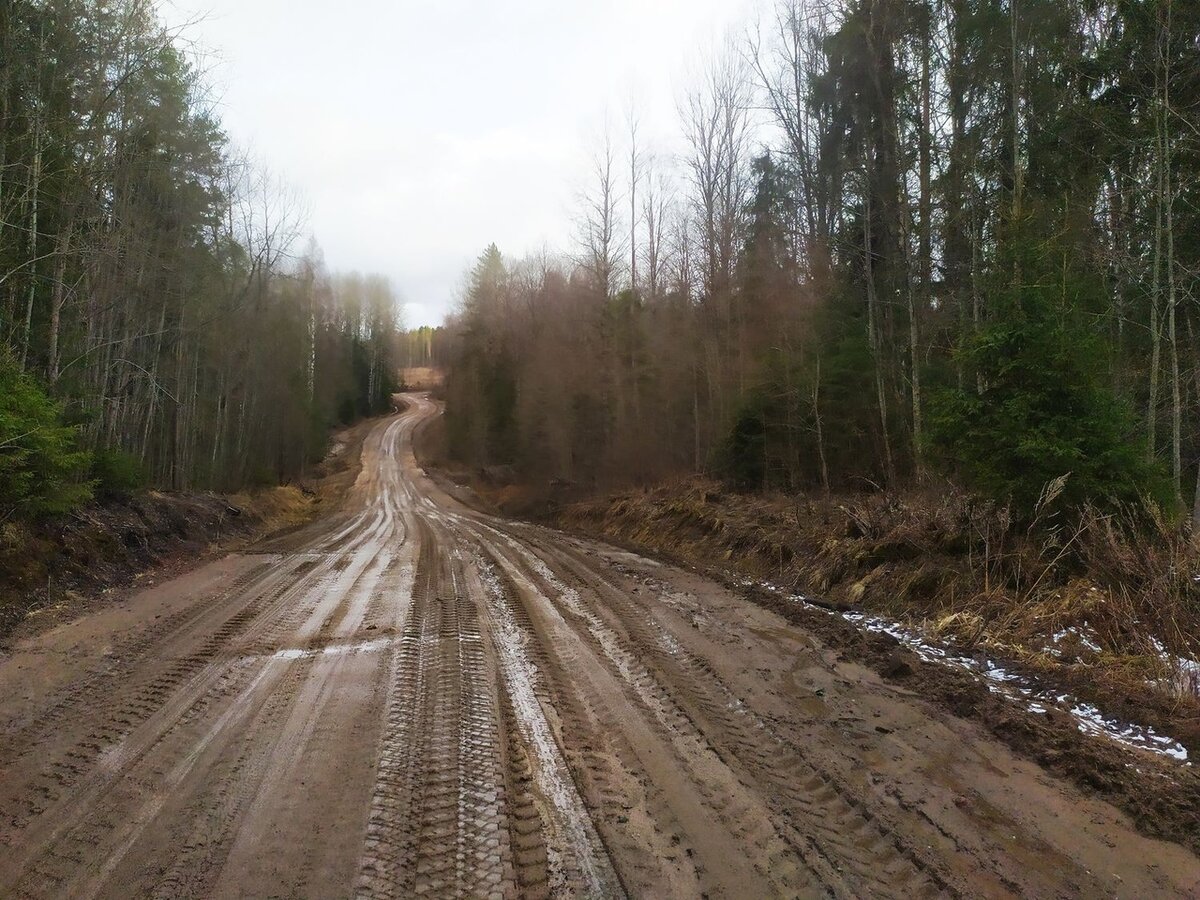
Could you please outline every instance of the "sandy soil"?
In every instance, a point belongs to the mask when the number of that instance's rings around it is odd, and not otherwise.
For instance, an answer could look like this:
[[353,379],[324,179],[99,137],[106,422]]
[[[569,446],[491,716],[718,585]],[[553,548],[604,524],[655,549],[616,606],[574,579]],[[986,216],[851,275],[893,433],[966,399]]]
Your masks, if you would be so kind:
[[852,661],[808,631],[700,576],[593,542],[471,511],[435,487],[412,458],[411,431],[437,407],[416,396],[404,413],[381,422],[364,443],[362,469],[340,514],[132,595],[119,604],[21,641],[0,660],[0,894],[21,897],[341,896],[928,897],[1174,897],[1200,894],[1200,860],[1178,845],[1143,838],[1120,812],[1021,759],[983,730]]

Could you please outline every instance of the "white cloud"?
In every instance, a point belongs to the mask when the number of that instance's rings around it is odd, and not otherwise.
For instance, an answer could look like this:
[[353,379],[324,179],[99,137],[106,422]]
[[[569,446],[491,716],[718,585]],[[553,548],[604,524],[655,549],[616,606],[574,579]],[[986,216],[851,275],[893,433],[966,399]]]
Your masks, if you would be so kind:
[[722,0],[614,0],[602,4],[556,0],[512,0],[502,3],[473,0],[357,0],[332,5],[325,0],[164,0],[160,10],[170,26],[193,22],[184,35],[219,60],[212,68],[223,120],[235,143],[246,147],[302,193],[311,212],[309,221],[331,268],[377,271],[389,276],[405,298],[408,324],[436,323],[453,306],[463,270],[491,240],[515,256],[544,246],[567,247],[573,234],[572,199],[582,177],[588,139],[607,110],[618,115],[632,93],[640,108],[644,134],[662,139],[675,133],[675,100],[688,65],[723,32],[745,20],[747,4]]

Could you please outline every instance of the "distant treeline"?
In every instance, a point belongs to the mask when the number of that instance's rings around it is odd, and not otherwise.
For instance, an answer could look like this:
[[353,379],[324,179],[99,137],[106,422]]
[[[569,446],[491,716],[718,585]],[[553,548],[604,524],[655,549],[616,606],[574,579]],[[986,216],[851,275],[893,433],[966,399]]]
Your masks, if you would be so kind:
[[448,330],[448,414],[454,448],[471,461],[513,464],[529,474],[602,484],[649,481],[674,473],[714,469],[746,487],[846,489],[917,484],[936,470],[1026,512],[1050,482],[1060,502],[1153,500],[1178,511],[1194,503],[1200,446],[1200,4],[987,0],[781,0],[739,40],[709,61],[704,75],[680,104],[684,157],[667,161],[639,141],[635,115],[598,147],[575,253],[564,257],[508,260],[489,247],[473,270],[463,306]]
[[5,0],[0,5],[0,382],[15,386],[0,396],[0,519],[58,507],[86,494],[92,481],[143,479],[169,488],[230,487],[297,476],[321,449],[329,426],[384,407],[390,387],[397,308],[390,288],[378,278],[328,276],[313,245],[303,250],[299,204],[281,185],[232,151],[213,112],[207,86],[145,0]]
[[418,367],[442,368],[446,365],[445,352],[445,332],[441,326],[421,326],[404,332],[401,337],[399,354],[400,364],[403,368]]

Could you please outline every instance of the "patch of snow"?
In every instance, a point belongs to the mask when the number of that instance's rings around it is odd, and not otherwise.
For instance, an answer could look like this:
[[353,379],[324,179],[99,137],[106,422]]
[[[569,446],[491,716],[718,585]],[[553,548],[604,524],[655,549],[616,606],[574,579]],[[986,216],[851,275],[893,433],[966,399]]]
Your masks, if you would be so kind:
[[1194,659],[1173,654],[1156,638],[1151,638],[1156,652],[1170,671],[1171,675],[1168,686],[1177,693],[1183,695],[1200,696],[1200,662]]
[[1055,646],[1047,648],[1054,656],[1062,656],[1062,651],[1056,646],[1072,636],[1084,647],[1094,653],[1099,653],[1103,651],[1097,641],[1095,632],[1091,627],[1088,622],[1084,621],[1082,627],[1070,626],[1055,633],[1051,638]]
[[[1066,711],[1075,719],[1081,733],[1105,736],[1126,746],[1169,757],[1190,765],[1187,749],[1172,737],[1159,734],[1153,728],[1106,716],[1097,708],[1065,693],[1056,693],[1019,674],[1008,671],[991,659],[982,655],[978,658],[967,657],[930,640],[918,630],[894,621],[853,611],[838,612],[810,602],[805,596],[784,589],[768,581],[757,582],[743,578],[738,581],[744,586],[761,588],[812,610],[841,618],[869,632],[888,634],[925,661],[967,670],[983,678],[991,692],[1017,703],[1033,713],[1046,714],[1051,706]],[[1176,670],[1187,673],[1193,684],[1200,685],[1200,662],[1172,657]],[[1098,652],[1100,648],[1087,633],[1075,631],[1084,645]],[[1064,629],[1055,639],[1060,640],[1075,629]],[[1084,623],[1087,632],[1095,633]],[[1167,652],[1159,645],[1160,652]]]
[[394,643],[392,638],[378,638],[373,640],[344,644],[336,644],[316,649],[287,648],[276,651],[271,657],[275,659],[290,660],[313,657],[321,655],[328,656],[377,652]]
[[530,637],[517,621],[515,613],[494,566],[482,556],[474,555],[474,567],[485,590],[487,610],[499,639],[495,642],[501,670],[521,735],[528,744],[533,779],[548,802],[542,812],[552,822],[551,837],[546,846],[552,887],[566,887],[564,852],[569,854],[581,871],[589,897],[611,895],[616,877],[597,850],[601,842],[556,741],[553,730],[537,696],[541,676],[530,654]]

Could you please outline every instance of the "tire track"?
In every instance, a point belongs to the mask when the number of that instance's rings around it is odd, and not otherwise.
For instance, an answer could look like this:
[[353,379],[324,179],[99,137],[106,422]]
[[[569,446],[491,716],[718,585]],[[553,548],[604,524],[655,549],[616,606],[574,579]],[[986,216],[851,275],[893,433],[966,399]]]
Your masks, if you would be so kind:
[[597,599],[589,605],[598,616],[603,608],[623,627],[629,646],[640,659],[652,662],[662,684],[676,702],[688,708],[688,714],[728,762],[763,785],[763,796],[768,797],[777,815],[795,834],[794,841],[808,840],[830,865],[850,870],[851,890],[883,897],[935,897],[956,895],[950,885],[910,846],[880,823],[879,818],[838,776],[805,756],[802,749],[785,740],[770,723],[753,713],[703,660],[695,657],[664,631],[649,626],[647,614],[637,603],[573,555],[542,546],[541,550],[556,560],[561,571],[569,572],[578,587]]
[[540,671],[531,660],[529,630],[524,627],[491,563],[478,557],[475,562],[476,576],[482,585],[494,646],[502,676],[507,706],[511,710],[520,748],[513,763],[520,792],[540,810],[542,833],[534,837],[527,806],[519,841],[532,868],[524,873],[527,881],[538,883],[544,849],[547,885],[551,892],[580,890],[586,896],[624,896],[624,891],[560,748],[542,705],[549,697],[541,683]]
[[418,739],[422,702],[427,693],[426,669],[422,659],[426,642],[425,632],[430,593],[433,589],[434,550],[426,529],[421,529],[419,553],[409,612],[399,624],[399,639],[391,656],[389,685],[376,772],[356,893],[361,897],[402,897],[410,887],[416,839],[411,826],[420,786]]
[[[198,811],[167,830],[158,843],[161,850],[147,854],[153,862],[137,875],[120,878],[117,882],[130,889],[137,884],[144,887],[137,892],[157,900],[210,895],[232,845],[236,824],[246,811],[263,781],[279,746],[281,725],[293,708],[299,686],[308,676],[312,664],[305,659],[289,671],[281,688],[272,692],[250,730],[251,738],[239,740],[239,750],[234,758],[220,762],[210,770],[207,782],[188,808]],[[163,873],[161,860],[175,858]],[[272,739],[262,739],[267,733],[276,733]]]
[[[698,799],[706,810],[680,817],[692,822],[707,817],[719,821],[730,839],[746,844],[757,875],[771,885],[771,893],[809,894],[838,889],[841,882],[838,872],[818,858],[804,841],[796,840],[772,815],[766,799],[746,788],[738,774],[732,771],[702,730],[612,628],[586,606],[578,593],[561,582],[541,559],[507,535],[485,526],[528,572],[525,576],[510,568],[508,574],[526,582],[526,589],[561,617],[564,625],[595,653],[641,712],[642,723],[674,758],[677,770],[673,775],[660,769],[652,776],[665,784],[678,781],[678,771],[686,774],[682,783],[675,784],[673,802],[685,808]],[[705,842],[709,851],[722,839],[718,835],[696,833],[692,837]],[[586,669],[587,664],[573,659],[572,668]],[[644,765],[648,755],[640,753]]]
[[59,732],[78,718],[81,712],[95,707],[98,702],[111,696],[114,686],[131,679],[135,684],[149,674],[143,671],[146,651],[170,641],[176,634],[193,626],[200,619],[211,614],[211,607],[222,605],[248,591],[261,579],[273,574],[272,563],[263,561],[236,577],[228,586],[211,591],[190,607],[168,615],[148,626],[114,643],[99,665],[94,666],[47,698],[50,705],[31,713],[24,723],[10,720],[6,725],[6,733],[0,736],[0,758],[7,767],[23,759],[25,755],[41,746],[49,736]]
[[[835,718],[826,729],[780,712],[789,690],[756,678],[786,679],[799,639],[753,644],[772,629],[724,594],[696,587],[696,604],[648,596],[627,583],[620,558],[552,531],[466,510],[427,480],[412,457],[411,434],[433,407],[418,398],[410,410],[376,426],[363,444],[363,467],[340,512],[261,547],[265,555],[187,582],[135,595],[141,611],[166,598],[163,617],[132,626],[122,613],[45,648],[66,648],[21,662],[57,672],[38,716],[19,700],[0,707],[18,711],[0,726],[0,895],[19,897],[337,896],[384,897],[940,897],[968,893],[970,872],[981,875],[985,893],[1101,894],[1114,834],[1141,839],[1104,822],[1104,811],[1006,763],[986,770],[965,803],[924,767],[930,758],[965,767],[948,742],[964,733],[935,722],[942,735],[926,737],[927,715],[898,695],[847,669],[812,671],[888,725],[905,722],[903,738],[878,739]],[[1195,879],[1177,848],[1146,843],[1160,867],[1144,866],[1136,896],[1177,894]],[[855,781],[853,766],[878,764],[911,777],[875,788]],[[1068,858],[1046,823],[1073,816],[1072,846],[1090,846],[1091,857]],[[1014,799],[1053,797],[1057,810],[1014,811]],[[693,634],[687,622],[706,632],[726,626],[737,635]],[[992,765],[982,740],[972,754]],[[1014,860],[1038,871],[1014,875]]]
[[[18,870],[40,856],[44,862],[33,868],[33,877],[53,886],[60,874],[78,865],[70,846],[98,847],[109,839],[120,816],[100,814],[79,818],[78,809],[111,809],[122,803],[122,790],[141,786],[124,774],[136,770],[142,783],[156,784],[174,770],[167,761],[152,769],[145,761],[169,752],[188,760],[190,751],[212,737],[189,727],[233,696],[246,683],[256,684],[269,671],[269,661],[256,665],[250,659],[275,646],[281,637],[319,613],[325,585],[338,559],[325,557],[318,560],[302,559],[294,568],[278,570],[265,582],[271,592],[250,591],[242,608],[203,640],[197,651],[181,662],[180,676],[167,679],[147,698],[146,715],[137,726],[118,709],[101,707],[101,724],[92,728],[68,763],[55,763],[43,769],[32,790],[22,792],[28,816],[13,828],[22,841],[21,852],[0,863],[0,876],[10,869]],[[356,549],[377,538],[384,523],[378,515],[371,528],[359,534],[351,544]],[[146,822],[137,820],[124,826],[139,829]],[[55,857],[65,859],[65,864],[53,864]],[[44,893],[51,896],[57,891],[49,886]]]
[[419,527],[421,547],[411,613],[403,628],[394,659],[383,739],[358,886],[359,896],[513,896],[514,879],[506,823],[506,803],[494,677],[490,673],[476,605],[466,592],[460,562],[438,547],[438,534],[423,520]]

